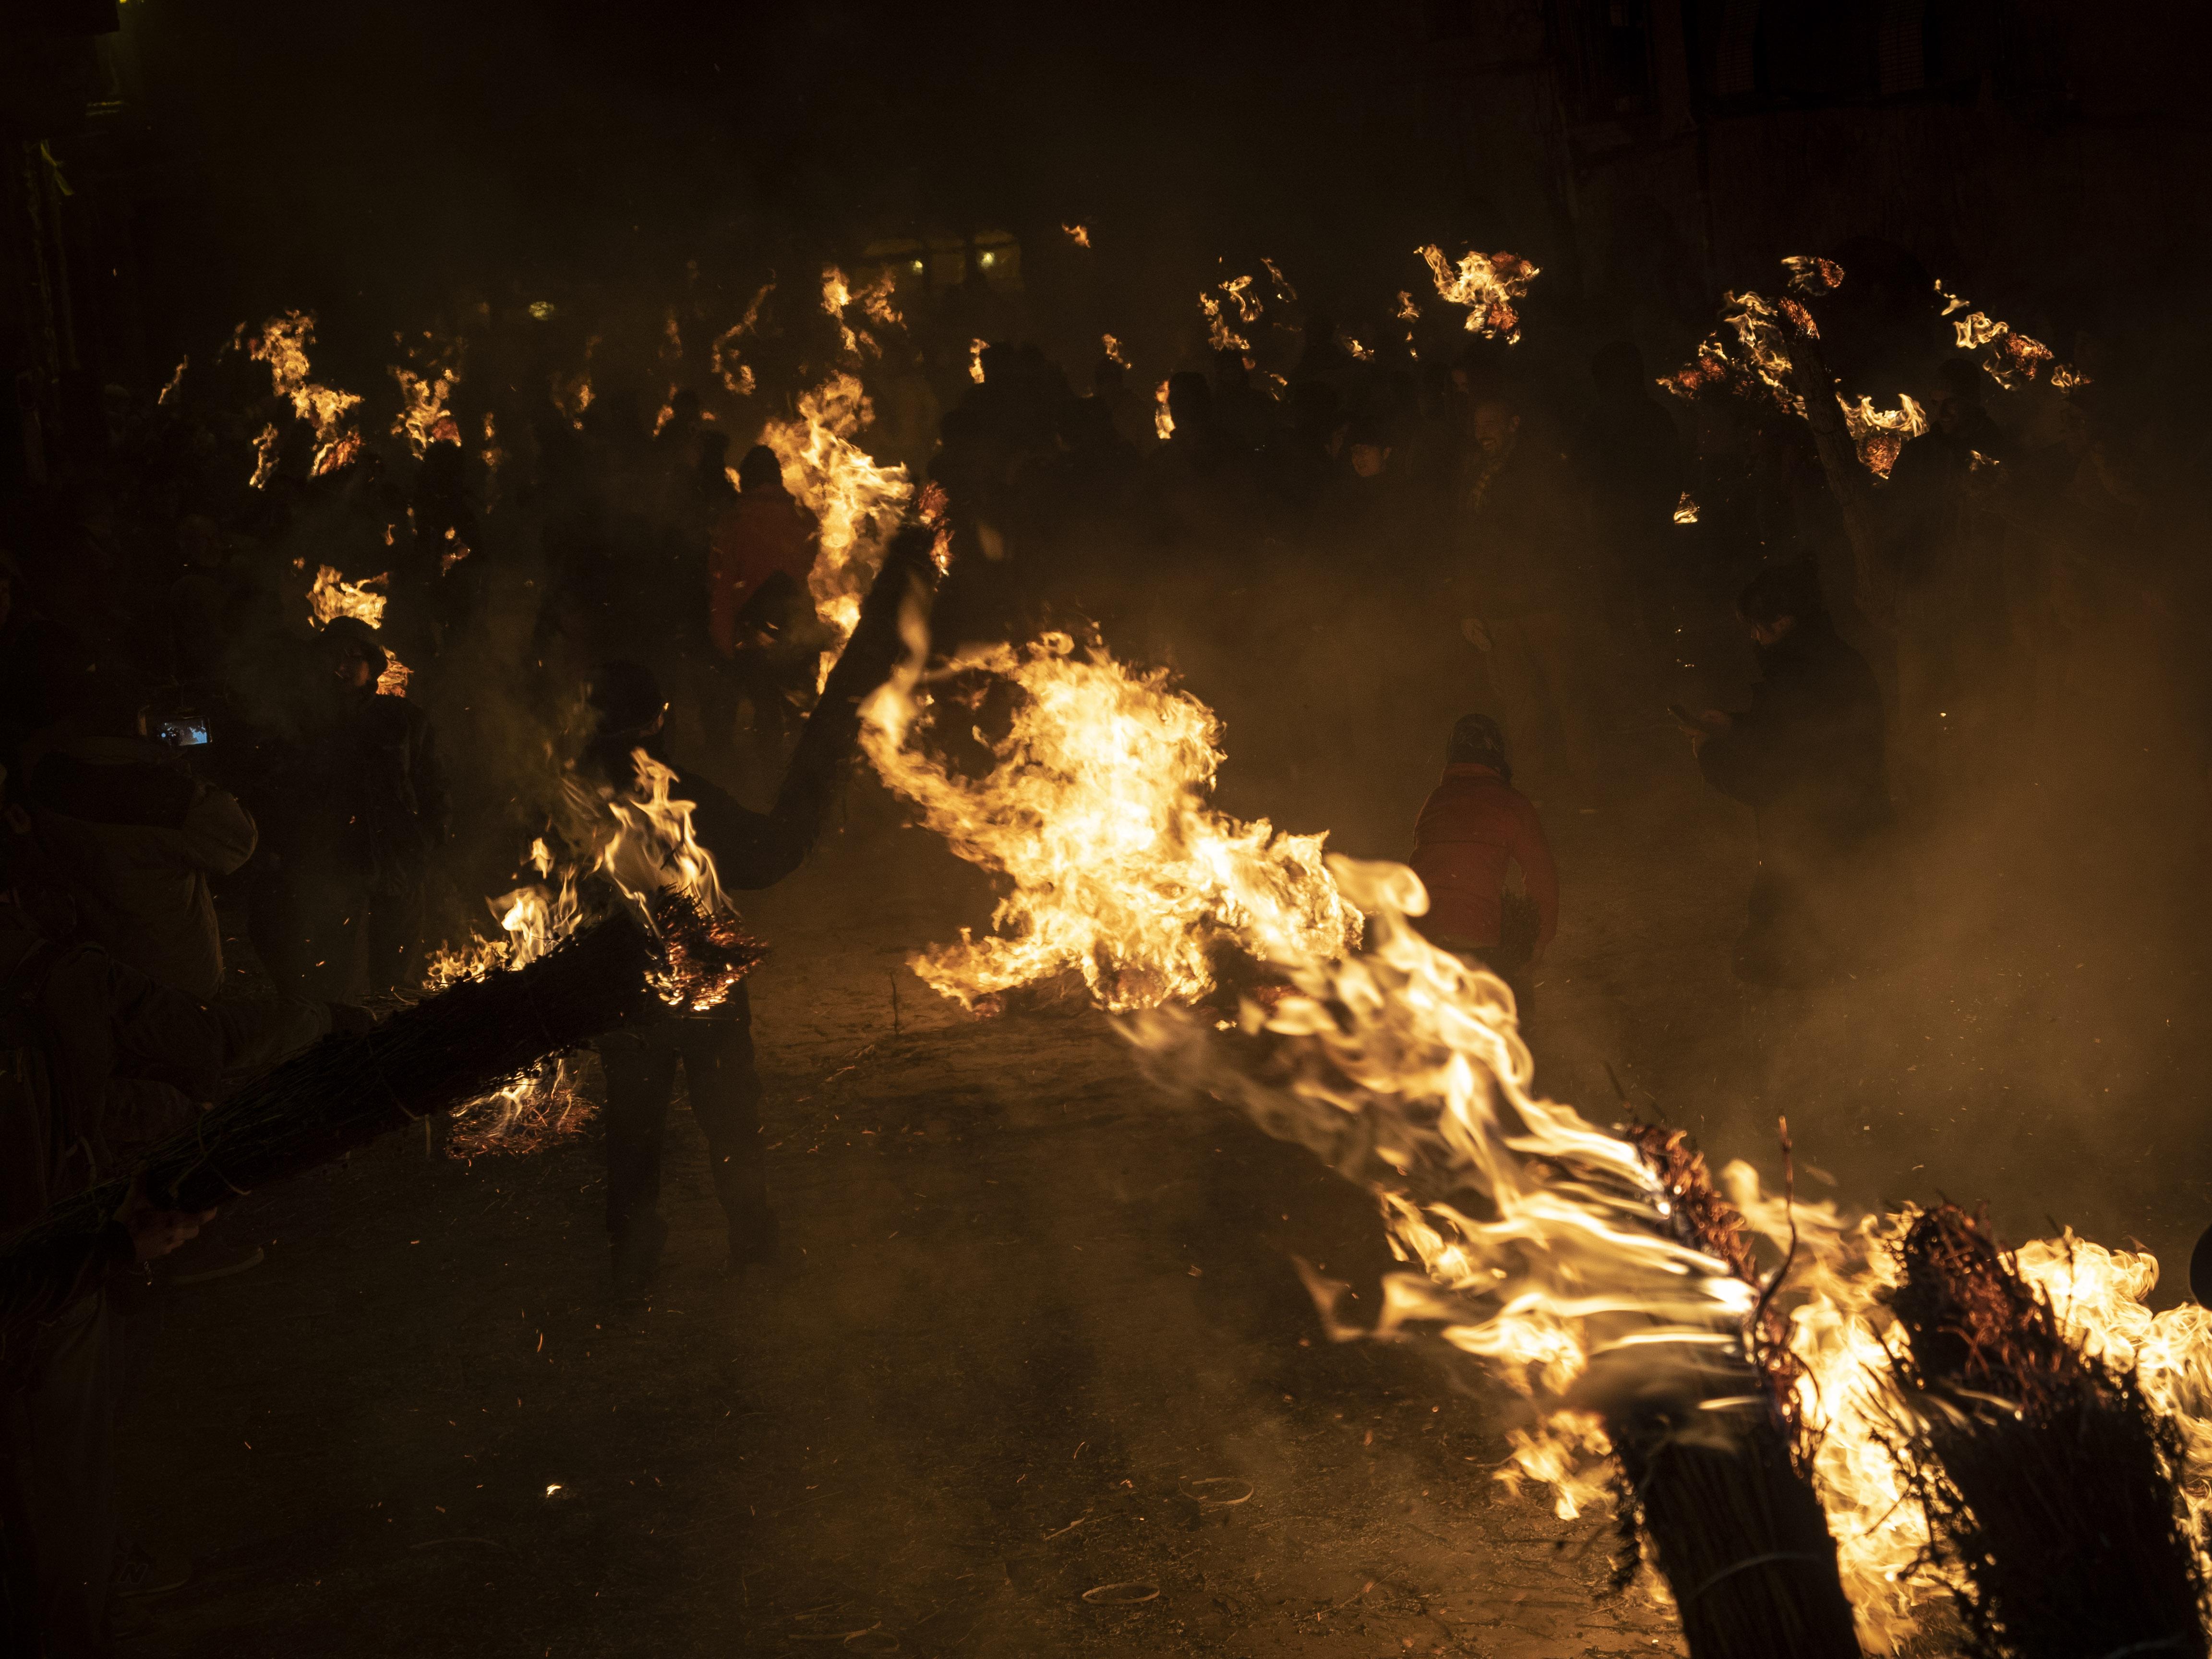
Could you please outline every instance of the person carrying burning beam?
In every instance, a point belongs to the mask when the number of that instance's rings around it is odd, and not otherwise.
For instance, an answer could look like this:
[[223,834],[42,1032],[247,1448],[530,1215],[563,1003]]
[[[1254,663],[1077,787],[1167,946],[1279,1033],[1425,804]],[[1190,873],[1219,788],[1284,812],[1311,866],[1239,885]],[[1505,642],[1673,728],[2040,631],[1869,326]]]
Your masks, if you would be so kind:
[[[775,801],[766,814],[751,811],[690,766],[672,767],[663,747],[668,701],[651,668],[634,662],[610,662],[594,674],[588,693],[598,726],[580,768],[594,778],[618,814],[690,802],[690,834],[714,862],[709,884],[748,891],[770,887],[799,866],[817,839],[832,795],[858,736],[860,703],[886,678],[899,653],[898,610],[908,592],[935,575],[932,532],[912,526],[894,536],[854,633],[807,721]],[[729,1269],[734,1273],[775,1259],[779,1227],[768,1200],[760,1115],[763,1086],[755,1065],[749,1001],[742,981],[721,1004],[705,1012],[677,1014],[608,1036],[598,1046],[606,1078],[607,1222],[613,1287],[618,1298],[641,1295],[656,1273],[668,1229],[658,1209],[662,1143],[677,1069],[681,1065],[692,1110],[708,1142],[714,1183],[728,1228]]]

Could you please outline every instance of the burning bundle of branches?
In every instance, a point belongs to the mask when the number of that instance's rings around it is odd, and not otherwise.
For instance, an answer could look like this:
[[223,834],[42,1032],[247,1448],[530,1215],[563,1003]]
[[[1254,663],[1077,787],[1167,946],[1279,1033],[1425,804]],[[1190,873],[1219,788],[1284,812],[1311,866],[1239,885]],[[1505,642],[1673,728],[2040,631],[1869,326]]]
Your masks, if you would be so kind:
[[1963,1581],[1962,1603],[1981,1655],[2031,1659],[2122,1653],[2204,1656],[2203,1572],[2175,1498],[2174,1481],[2185,1460],[2177,1431],[2155,1416],[2135,1376],[2087,1357],[2063,1329],[2048,1297],[2027,1281],[1975,1220],[1948,1203],[1918,1218],[1905,1237],[1894,1310],[1907,1340],[1894,1360],[1922,1494],[1939,1549]]
[[[601,915],[626,913],[658,940],[662,956],[651,982],[661,1002],[679,1013],[702,1013],[725,1002],[744,975],[767,956],[766,946],[747,934],[692,826],[693,802],[675,797],[676,776],[669,768],[640,750],[634,754],[641,790],[635,798],[614,797],[567,779],[562,814],[568,856],[558,859],[541,836],[531,854],[543,879],[489,902],[501,935],[438,951],[428,966],[427,982],[434,990],[493,978],[544,958]],[[586,1118],[568,1061],[556,1055],[462,1103],[459,1115],[470,1151],[520,1150],[579,1124]]]
[[[935,676],[898,675],[871,706],[863,743],[881,773],[960,854],[1007,881],[994,935],[934,950],[912,963],[939,991],[974,1010],[1057,976],[1111,1012],[1163,1085],[1235,1103],[1269,1133],[1299,1143],[1376,1197],[1392,1249],[1411,1270],[1389,1275],[1372,1328],[1337,1322],[1338,1284],[1307,1275],[1332,1337],[1438,1340],[1481,1358],[1536,1408],[1500,1479],[1547,1487],[1561,1517],[1616,1499],[1672,1589],[1693,1653],[1897,1652],[1958,1579],[1931,1547],[1924,1470],[1941,1462],[1934,1441],[1901,1456],[1894,1364],[1908,1340],[1907,1237],[1918,1211],[1848,1218],[1833,1206],[1763,1194],[1749,1166],[1732,1163],[1716,1182],[1682,1137],[1650,1129],[1610,1133],[1531,1091],[1532,1066],[1502,982],[1425,941],[1411,923],[1427,899],[1410,870],[1322,858],[1322,842],[1219,815],[1206,799],[1220,755],[1212,713],[1167,682],[1056,639],[962,656]],[[2178,1476],[2191,1503],[2212,1502],[2212,1313],[2144,1308],[2155,1264],[2072,1240],[2023,1249],[2008,1270],[2040,1288],[2068,1361],[2128,1408],[2166,1463],[2136,1458],[2134,1502],[2164,1516]],[[919,750],[935,702],[1012,712],[978,769]],[[2019,1389],[1931,1373],[1923,1358],[1918,1408],[1965,1413],[1977,1389],[2009,1401]],[[2194,1580],[2174,1569],[2170,1528],[2153,1551],[2169,1606]],[[2057,1547],[2071,1523],[2045,1519],[2044,1548]]]
[[[1268,1133],[1301,1143],[1379,1197],[1394,1252],[1420,1270],[1389,1276],[1376,1329],[1332,1334],[1399,1338],[1423,1330],[1492,1363],[1504,1380],[1543,1405],[1545,1429],[1516,1437],[1520,1468],[1559,1485],[1565,1512],[1599,1488],[1565,1474],[1574,1448],[1616,1451],[1631,1501],[1697,1655],[1856,1654],[1853,1624],[1819,1501],[1796,1455],[1788,1410],[1794,1374],[1741,1228],[1681,1141],[1656,1137],[1640,1146],[1529,1092],[1530,1064],[1502,985],[1423,939],[1408,921],[1425,899],[1410,871],[1335,860],[1336,883],[1370,917],[1369,939],[1358,952],[1296,964],[1291,991],[1267,1010],[1248,1000],[1235,1030],[1164,1009],[1132,1022],[1131,1034],[1159,1080],[1237,1103]],[[1342,1287],[1316,1285],[1327,1305]]]
[[[652,981],[661,1002],[682,1015],[703,1013],[726,1002],[745,974],[767,955],[765,947],[746,933],[710,852],[694,828],[696,801],[684,798],[682,779],[642,747],[629,753],[635,780],[627,789],[568,773],[550,835],[565,850],[557,854],[541,836],[529,855],[541,879],[489,902],[501,935],[441,951],[429,966],[429,984],[441,986],[483,978],[534,961],[559,946],[595,912],[624,909],[645,924],[661,945],[663,963]],[[863,599],[856,603],[852,638],[833,667],[796,746],[771,814],[813,815],[852,749],[860,702],[883,682],[901,650],[902,606],[919,604],[937,574],[933,532],[909,525],[868,550],[874,574]],[[526,1146],[583,1121],[574,1077],[556,1060],[468,1102],[466,1140],[471,1150]]]
[[1203,998],[1217,986],[1223,944],[1262,963],[1291,963],[1336,955],[1358,939],[1358,917],[1323,868],[1321,836],[1279,835],[1265,820],[1248,823],[1213,810],[1206,799],[1221,758],[1218,721],[1203,704],[1169,687],[1165,672],[1134,673],[1102,652],[1078,653],[1072,637],[1055,633],[1030,647],[988,647],[958,655],[931,682],[950,702],[1003,687],[1012,704],[1006,734],[991,744],[988,773],[971,779],[914,744],[928,717],[917,680],[895,681],[871,708],[861,744],[883,777],[967,859],[1008,878],[1010,890],[995,915],[996,933],[915,957],[913,967],[934,988],[973,1010],[1016,988],[1076,973],[1100,1006],[1119,1012]]
[[1455,265],[1437,245],[1425,245],[1415,250],[1428,264],[1440,299],[1467,308],[1466,330],[1489,337],[1504,337],[1510,344],[1519,342],[1519,316],[1514,302],[1522,298],[1540,270],[1527,260],[1504,251],[1488,256],[1474,250],[1463,254]]
[[[318,477],[348,465],[360,450],[361,438],[348,417],[362,401],[359,395],[321,386],[312,380],[307,349],[313,340],[315,320],[312,314],[295,311],[269,319],[250,349],[250,356],[270,366],[274,394],[290,400],[296,417],[313,428],[313,447],[310,471]],[[270,428],[261,445],[261,460],[251,481],[255,488],[264,487],[274,464],[275,428]]]
[[[1322,860],[1320,837],[1286,836],[1218,814],[1205,799],[1220,757],[1211,711],[1166,684],[1054,637],[1024,652],[1001,647],[957,659],[943,687],[963,672],[1009,687],[1014,711],[982,776],[967,777],[908,745],[922,715],[914,678],[887,687],[863,740],[881,772],[962,854],[1010,879],[996,936],[932,952],[913,964],[937,989],[973,1008],[1012,988],[1076,971],[1101,1006],[1137,1016],[1122,1025],[1162,1083],[1236,1102],[1270,1133],[1298,1142],[1378,1195],[1395,1250],[1420,1268],[1388,1279],[1380,1326],[1358,1335],[1402,1336],[1419,1326],[1492,1362],[1509,1383],[1546,1403],[1545,1427],[1518,1437],[1518,1470],[1556,1486],[1565,1515],[1607,1488],[1571,1466],[1618,1444],[1639,1514],[1703,1654],[1856,1651],[1832,1543],[1792,1431],[1796,1374],[1742,1227],[1682,1144],[1661,1138],[1643,1149],[1529,1093],[1531,1066],[1503,984],[1425,941],[1407,920],[1426,906],[1418,879],[1401,866]],[[1267,994],[1243,997],[1233,1022],[1218,1018],[1225,949],[1273,976]]]

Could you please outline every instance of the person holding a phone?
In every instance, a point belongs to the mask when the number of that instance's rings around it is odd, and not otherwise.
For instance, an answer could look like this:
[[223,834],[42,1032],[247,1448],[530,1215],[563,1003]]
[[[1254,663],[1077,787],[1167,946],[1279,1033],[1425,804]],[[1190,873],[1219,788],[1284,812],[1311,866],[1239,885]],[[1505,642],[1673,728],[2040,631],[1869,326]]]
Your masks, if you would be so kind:
[[258,832],[252,817],[231,792],[195,774],[185,756],[205,741],[205,723],[198,716],[165,717],[148,712],[143,696],[119,676],[102,676],[84,707],[25,744],[28,802],[41,842],[75,885],[83,930],[119,960],[160,983],[201,1001],[214,1000],[223,985],[225,963],[212,882],[240,868],[255,851]]

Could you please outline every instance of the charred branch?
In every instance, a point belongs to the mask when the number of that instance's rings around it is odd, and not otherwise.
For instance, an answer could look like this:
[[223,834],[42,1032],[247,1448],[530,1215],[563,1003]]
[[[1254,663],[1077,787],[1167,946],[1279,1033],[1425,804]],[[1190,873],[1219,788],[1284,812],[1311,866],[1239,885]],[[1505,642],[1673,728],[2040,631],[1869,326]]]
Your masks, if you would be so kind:
[[[233,1097],[149,1152],[141,1167],[147,1193],[160,1207],[194,1212],[216,1207],[237,1195],[317,1167],[424,1116],[452,1109],[559,1054],[660,1007],[647,988],[647,976],[665,972],[668,955],[637,921],[619,914],[581,933],[526,967],[460,983],[402,1010],[364,1033],[333,1033],[248,1084]],[[59,1240],[97,1235],[123,1204],[131,1184],[127,1177],[92,1188],[0,1245],[0,1258],[50,1251]],[[702,939],[688,945],[690,956],[722,965],[726,949]]]

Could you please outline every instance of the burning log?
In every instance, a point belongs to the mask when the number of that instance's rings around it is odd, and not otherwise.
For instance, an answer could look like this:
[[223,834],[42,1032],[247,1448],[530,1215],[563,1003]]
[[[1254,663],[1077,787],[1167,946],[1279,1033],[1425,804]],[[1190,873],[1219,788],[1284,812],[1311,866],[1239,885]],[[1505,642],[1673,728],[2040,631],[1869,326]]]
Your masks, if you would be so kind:
[[1639,1527],[1673,1592],[1696,1659],[1854,1659],[1860,1650],[1832,1541],[1794,1437],[1796,1372],[1740,1216],[1719,1197],[1681,1136],[1613,1134],[1528,1091],[1531,1067],[1502,983],[1429,945],[1406,921],[1419,888],[1410,871],[1336,860],[1333,875],[1370,922],[1364,948],[1334,960],[1286,965],[1287,988],[1243,999],[1234,1024],[1167,1008],[1136,1016],[1125,1027],[1156,1079],[1237,1103],[1265,1133],[1301,1144],[1379,1199],[1395,1252],[1420,1270],[1385,1276],[1380,1316],[1370,1330],[1339,1323],[1331,1286],[1308,1275],[1334,1340],[1430,1335],[1497,1364],[1502,1381],[1537,1400],[1548,1415],[1540,1434],[1516,1436],[1518,1470],[1559,1489],[1562,1516],[1577,1513],[1561,1470],[1577,1457],[1562,1437],[1562,1412],[1586,1449],[1601,1424],[1620,1465],[1625,1526]]
[[1936,1548],[1959,1570],[1966,1590],[1960,1601],[1979,1656],[2039,1659],[2127,1654],[2204,1656],[2208,1644],[2199,1613],[2205,1584],[2180,1514],[2174,1482],[2183,1457],[2174,1429],[2152,1412],[2135,1377],[2089,1358],[2065,1336],[2052,1308],[1972,1217],[1948,1204],[1919,1218],[1900,1247],[1905,1277],[1892,1305],[1908,1341],[1893,1365],[1912,1431],[1910,1446]]
[[[1624,1477],[1623,1526],[1642,1528],[1674,1597],[1693,1659],[1744,1659],[1781,1654],[1828,1659],[1858,1659],[1852,1611],[1840,1583],[1836,1549],[1818,1498],[1796,1464],[1787,1425],[1772,1405],[1759,1368],[1725,1352],[1675,1369],[1644,1364],[1631,1385],[1607,1394],[1600,1408]],[[1594,1367],[1588,1394],[1603,1387],[1614,1367]]]
[[[1595,1366],[1577,1392],[1599,1409],[1624,1476],[1620,1518],[1625,1534],[1641,1528],[1674,1595],[1691,1653],[1698,1657],[1784,1654],[1855,1659],[1861,1651],[1822,1507],[1808,1476],[1794,1399],[1800,1368],[1789,1350],[1787,1324],[1762,1292],[1738,1342],[1703,1350],[1685,1346],[1674,1364],[1654,1364],[1648,1351]],[[1680,1243],[1724,1263],[1748,1285],[1764,1285],[1742,1218],[1713,1186],[1703,1160],[1681,1132],[1635,1125],[1625,1133],[1665,1186],[1668,1221]]]
[[[655,915],[672,939],[665,945],[626,913],[589,927],[523,968],[467,980],[399,1011],[365,1033],[333,1033],[244,1086],[236,1095],[148,1153],[141,1166],[147,1192],[157,1207],[195,1212],[335,1159],[391,1130],[467,1103],[506,1079],[660,1006],[647,988],[649,976],[664,979],[690,965],[715,979],[730,970],[730,954],[679,908]],[[69,1237],[97,1235],[123,1203],[131,1181],[125,1176],[80,1194],[0,1244],[0,1255],[37,1254]]]

